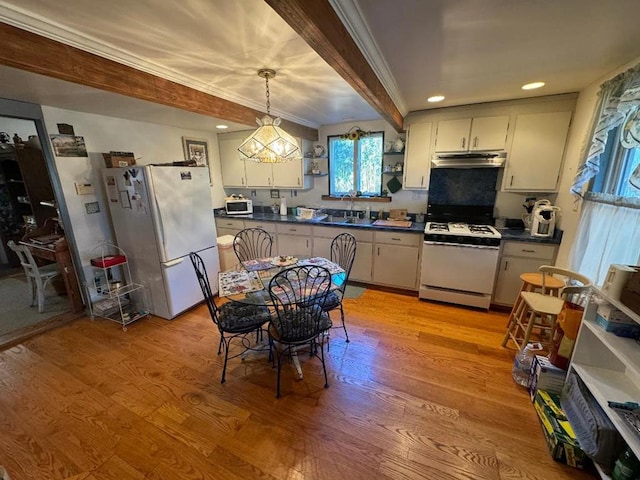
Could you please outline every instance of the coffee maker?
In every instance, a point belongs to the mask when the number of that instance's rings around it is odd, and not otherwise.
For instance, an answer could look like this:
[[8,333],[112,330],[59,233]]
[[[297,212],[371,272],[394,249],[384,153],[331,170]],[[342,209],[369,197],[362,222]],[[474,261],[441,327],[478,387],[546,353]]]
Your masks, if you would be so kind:
[[559,215],[561,211],[559,207],[553,206],[550,204],[550,200],[541,200],[535,203],[532,214],[531,235],[539,237],[552,237],[554,233],[556,220],[556,215]]

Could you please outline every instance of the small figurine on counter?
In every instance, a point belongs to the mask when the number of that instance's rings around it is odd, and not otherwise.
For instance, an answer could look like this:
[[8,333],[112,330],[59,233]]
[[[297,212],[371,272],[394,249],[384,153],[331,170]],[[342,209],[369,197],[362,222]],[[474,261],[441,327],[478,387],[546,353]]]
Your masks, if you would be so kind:
[[23,141],[20,136],[16,133],[14,133],[13,140],[15,146],[22,145],[23,143]]

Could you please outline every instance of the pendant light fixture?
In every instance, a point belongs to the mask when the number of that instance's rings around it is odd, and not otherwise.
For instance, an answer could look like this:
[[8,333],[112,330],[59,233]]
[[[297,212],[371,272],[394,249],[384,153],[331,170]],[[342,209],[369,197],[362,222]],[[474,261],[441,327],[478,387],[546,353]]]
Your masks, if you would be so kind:
[[270,109],[269,79],[275,77],[276,72],[271,69],[259,69],[258,76],[265,79],[266,85],[266,100],[267,114],[261,119],[256,118],[256,122],[260,126],[237,148],[241,155],[241,159],[254,161],[260,163],[282,163],[301,158],[300,149],[295,138],[279,127],[281,120],[280,118],[271,119]]

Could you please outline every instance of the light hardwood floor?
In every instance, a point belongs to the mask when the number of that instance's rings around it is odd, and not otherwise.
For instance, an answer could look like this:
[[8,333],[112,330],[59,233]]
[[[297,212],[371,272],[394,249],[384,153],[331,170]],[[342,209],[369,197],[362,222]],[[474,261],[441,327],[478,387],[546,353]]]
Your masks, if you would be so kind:
[[508,314],[488,313],[420,301],[415,297],[369,289],[360,298],[344,300],[351,343],[345,344],[343,331],[333,329],[327,361],[330,387],[324,390],[320,361],[301,356],[305,378],[298,382],[290,365],[283,366],[282,399],[275,399],[275,372],[260,353],[230,360],[225,385],[219,383],[223,357],[216,355],[219,336],[203,305],[171,322],[155,318],[133,323],[125,333],[113,322],[81,318],[0,352],[0,465],[5,465],[13,480],[54,479],[172,479],[582,479],[596,476],[552,461],[527,392],[515,384],[510,376],[514,351],[500,348]]

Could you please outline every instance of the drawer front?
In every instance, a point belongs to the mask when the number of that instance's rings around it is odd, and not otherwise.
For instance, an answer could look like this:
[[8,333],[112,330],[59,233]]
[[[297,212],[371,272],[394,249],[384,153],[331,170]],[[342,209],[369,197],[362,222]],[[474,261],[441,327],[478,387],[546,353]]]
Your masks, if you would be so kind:
[[423,240],[423,236],[421,232],[416,234],[395,232],[377,231],[375,234],[376,243],[392,244],[410,246],[420,246]]
[[244,227],[244,220],[239,219],[235,219],[217,218],[216,221],[216,225],[218,229],[224,228],[225,229],[233,229],[242,230]]
[[348,233],[354,236],[357,242],[373,242],[373,231],[371,230],[355,228],[334,227],[324,226],[313,226],[313,233],[314,237],[333,238],[342,233]]
[[301,225],[286,223],[276,224],[276,229],[277,233],[283,233],[295,235],[301,235],[312,236],[312,227],[308,225]]
[[259,228],[264,230],[269,233],[276,233],[276,224],[273,222],[265,222],[245,220],[245,228]]
[[503,247],[503,256],[516,256],[528,258],[534,258],[551,261],[554,258],[557,246],[555,245],[549,245],[525,242],[505,241]]

